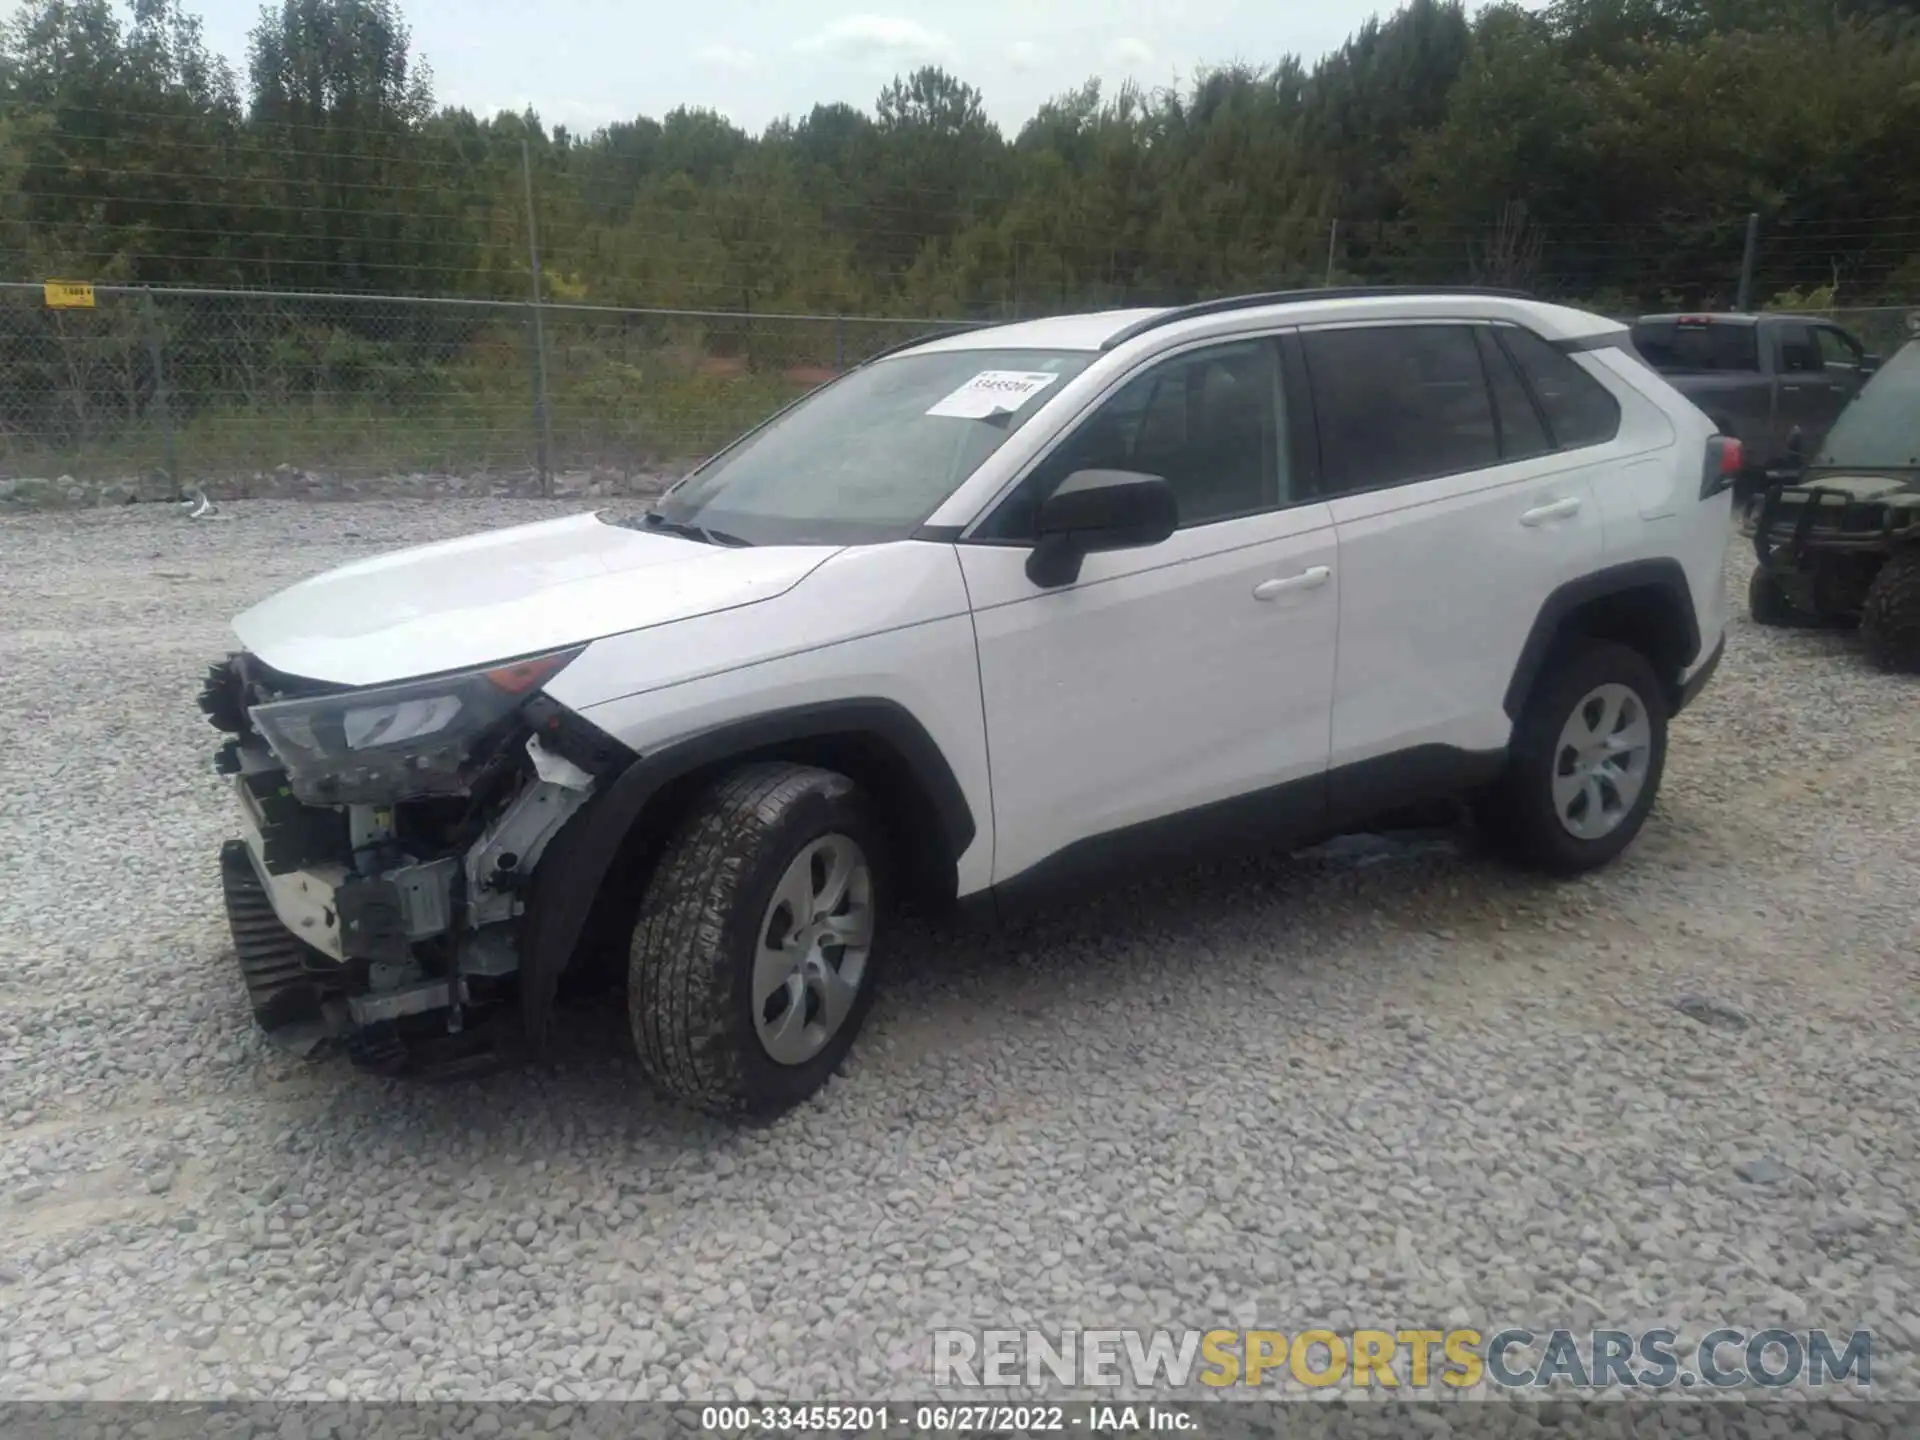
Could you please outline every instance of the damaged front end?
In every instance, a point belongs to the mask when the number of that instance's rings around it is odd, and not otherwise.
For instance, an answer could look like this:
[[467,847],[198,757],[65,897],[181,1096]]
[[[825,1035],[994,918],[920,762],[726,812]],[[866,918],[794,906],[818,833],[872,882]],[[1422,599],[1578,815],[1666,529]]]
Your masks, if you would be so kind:
[[578,647],[477,670],[362,689],[328,685],[281,674],[248,653],[235,654],[210,668],[200,697],[202,711],[227,738],[215,766],[235,784],[243,834],[222,848],[221,869],[230,929],[256,1021],[278,1042],[302,1054],[342,1043],[369,1068],[397,1070],[419,1055],[485,1053],[484,1027],[469,1023],[512,1000],[521,963],[520,920],[540,857],[558,832],[631,757],[623,747],[540,690],[581,652]]

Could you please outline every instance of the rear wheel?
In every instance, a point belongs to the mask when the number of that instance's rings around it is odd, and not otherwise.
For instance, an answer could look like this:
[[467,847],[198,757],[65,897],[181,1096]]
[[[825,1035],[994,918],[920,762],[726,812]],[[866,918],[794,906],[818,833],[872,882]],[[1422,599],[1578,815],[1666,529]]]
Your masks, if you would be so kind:
[[629,1022],[641,1067],[658,1088],[686,1104],[718,1114],[776,1115],[809,1097],[827,1082],[850,1048],[872,1003],[880,896],[872,821],[854,782],[834,772],[784,762],[748,765],[721,781],[698,805],[664,852],[647,885],[629,952]]
[[1820,618],[1793,605],[1779,579],[1763,566],[1757,566],[1750,579],[1748,599],[1751,618],[1759,625],[1773,627],[1801,628],[1812,627],[1821,623]]
[[1481,824],[1498,848],[1516,863],[1550,874],[1572,876],[1607,864],[1633,842],[1655,800],[1664,768],[1669,707],[1664,689],[1646,658],[1627,646],[1609,641],[1580,641],[1563,651],[1535,686],[1515,727],[1506,772],[1476,806]]
[[1899,673],[1920,674],[1920,547],[1911,546],[1895,552],[1882,564],[1867,591],[1862,608],[1859,634],[1870,659],[1882,669]]

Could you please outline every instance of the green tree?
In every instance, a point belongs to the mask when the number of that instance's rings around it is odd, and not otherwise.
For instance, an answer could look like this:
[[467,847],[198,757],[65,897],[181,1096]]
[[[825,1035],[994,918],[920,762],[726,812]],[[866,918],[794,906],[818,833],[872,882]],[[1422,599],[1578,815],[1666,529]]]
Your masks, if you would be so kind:
[[125,20],[107,0],[36,0],[17,13],[0,34],[0,92],[16,155],[11,211],[33,236],[36,255],[91,278],[160,281],[221,276],[236,218],[227,180],[239,119],[232,74],[204,45],[199,24],[172,0],[138,0]]
[[876,160],[873,184],[863,197],[866,231],[859,249],[863,257],[889,275],[902,275],[925,247],[938,252],[966,227],[991,215],[1002,179],[1003,137],[987,118],[980,91],[936,67],[924,67],[887,85],[876,104]]
[[254,255],[265,278],[297,287],[398,290],[443,287],[473,266],[466,237],[446,231],[447,199],[439,182],[450,157],[436,154],[424,130],[432,112],[431,70],[410,55],[410,32],[391,0],[286,0],[277,8],[265,8],[250,38],[250,138],[258,204],[266,225],[253,227]]
[[716,112],[691,106],[577,135],[528,115],[439,110],[396,0],[275,0],[251,35],[245,98],[181,0],[27,0],[0,29],[0,237],[14,274],[522,297],[529,286],[522,142],[530,153],[549,293],[642,305],[792,307],[997,314],[1315,282],[1332,268],[1344,277],[1425,282],[1522,275],[1555,294],[1618,303],[1727,300],[1749,211],[1762,215],[1762,293],[1834,287],[1843,299],[1913,299],[1920,178],[1909,158],[1920,115],[1920,0],[1551,0],[1545,7],[1410,0],[1313,65],[1293,56],[1203,70],[1181,88],[1068,86],[1008,139],[988,118],[978,89],[934,66],[895,78],[869,109],[824,104],[750,134]]

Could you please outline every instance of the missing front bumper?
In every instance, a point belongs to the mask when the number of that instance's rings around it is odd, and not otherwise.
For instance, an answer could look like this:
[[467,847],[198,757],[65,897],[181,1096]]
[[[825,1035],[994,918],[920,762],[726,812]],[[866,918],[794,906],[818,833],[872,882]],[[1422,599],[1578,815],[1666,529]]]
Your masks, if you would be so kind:
[[283,921],[245,840],[230,840],[221,848],[220,867],[225,908],[240,973],[256,1023],[274,1042],[298,1054],[311,1054],[344,1033],[348,1022],[340,994],[344,968],[338,960],[302,940]]
[[631,760],[624,749],[542,695],[524,701],[523,757],[512,754],[513,736],[474,765],[470,793],[394,791],[394,799],[325,803],[296,795],[282,759],[251,719],[254,708],[337,690],[281,674],[242,653],[209,668],[199,706],[224,737],[214,767],[232,780],[238,802],[241,837],[223,847],[220,858],[229,925],[254,1018],[272,1039],[305,1054],[342,1040],[358,1060],[391,1070],[397,1053],[471,1049],[471,1041],[501,1014],[513,1014],[519,966],[517,931],[532,873],[546,845],[591,794],[598,778]]
[[[352,968],[299,939],[277,913],[255,857],[243,839],[224,844],[219,858],[225,906],[239,970],[257,1026],[277,1048],[305,1059],[344,1051],[359,1068],[383,1074],[462,1074],[511,1062],[518,1054],[519,1026],[494,1021],[513,1014],[509,1006],[475,1010],[459,1033],[449,1033],[443,1016],[451,1012],[451,983],[446,979],[424,979],[385,990],[350,993]],[[471,947],[460,983],[465,1002],[475,1001],[474,987],[511,974],[517,962],[503,937],[480,934]]]
[[343,1045],[369,1068],[392,1071],[421,1036],[400,1033],[455,1010],[456,983],[462,1009],[477,999],[466,975],[496,979],[517,969],[517,958],[503,933],[468,936],[468,970],[457,980],[427,975],[416,961],[414,945],[449,934],[453,919],[452,893],[459,863],[452,857],[393,870],[375,878],[357,875],[343,864],[323,862],[277,872],[268,862],[260,805],[247,784],[236,785],[243,836],[224,845],[220,856],[224,898],[239,967],[257,1025],[281,1048],[308,1057]]

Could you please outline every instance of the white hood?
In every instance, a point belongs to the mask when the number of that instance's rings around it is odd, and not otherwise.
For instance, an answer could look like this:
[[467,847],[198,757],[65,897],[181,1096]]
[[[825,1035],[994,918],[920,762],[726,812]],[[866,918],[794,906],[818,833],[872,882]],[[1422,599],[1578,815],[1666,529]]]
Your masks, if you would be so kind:
[[367,685],[482,665],[761,601],[785,593],[838,549],[828,546],[725,548],[605,523],[591,512],[418,547],[358,561],[296,584],[242,613],[232,625],[242,644],[268,665],[289,675],[348,685]]

